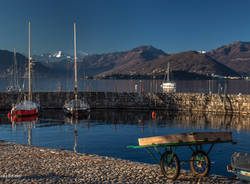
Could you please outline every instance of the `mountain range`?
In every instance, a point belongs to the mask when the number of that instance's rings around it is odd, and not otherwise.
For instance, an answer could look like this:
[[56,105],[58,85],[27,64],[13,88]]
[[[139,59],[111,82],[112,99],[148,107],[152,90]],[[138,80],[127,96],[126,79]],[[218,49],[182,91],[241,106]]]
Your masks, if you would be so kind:
[[[57,51],[53,53],[45,53],[38,55],[34,55],[33,54],[32,59],[38,62],[45,62],[49,63],[50,62],[54,62],[64,60],[72,60],[73,62],[74,56],[59,50],[60,51]],[[78,51],[77,55],[78,59],[79,57],[80,59],[85,57],[89,54],[83,51]]]
[[[216,49],[207,52],[187,51],[174,54],[169,54],[152,46],[142,46],[126,51],[116,52],[103,54],[85,55],[81,57],[78,56],[78,71],[80,76],[95,76],[100,78],[119,74],[131,76],[136,75],[152,76],[163,75],[166,73],[168,63],[170,63],[171,69],[173,71],[175,79],[181,79],[185,76],[198,76],[241,76],[243,75],[250,76],[250,42],[234,42],[234,43],[222,46]],[[40,77],[52,77],[73,76],[73,72],[74,66],[73,57],[61,51],[59,51],[53,54],[45,54],[33,56],[34,64],[33,69],[35,74]],[[0,77],[5,77],[9,75],[13,64],[13,52],[4,50],[0,50]],[[27,58],[21,54],[17,53],[17,59],[19,71],[23,73],[25,72],[25,66],[27,62]]]
[[234,43],[222,46],[216,49],[209,52],[208,55],[210,56],[221,63],[233,69],[240,74],[250,76],[250,42],[234,42]]

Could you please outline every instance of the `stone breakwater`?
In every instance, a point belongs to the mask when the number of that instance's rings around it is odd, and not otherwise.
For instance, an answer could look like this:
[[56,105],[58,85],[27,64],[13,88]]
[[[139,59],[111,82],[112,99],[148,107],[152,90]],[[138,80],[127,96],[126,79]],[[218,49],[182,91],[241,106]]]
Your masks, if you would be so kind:
[[158,183],[156,184],[165,183],[213,183],[239,183],[239,181],[216,175],[210,175],[209,177],[197,178],[192,177],[190,173],[186,171],[183,171],[178,179],[174,181],[168,180],[161,174],[159,166],[134,162],[102,156],[80,153],[76,153],[69,151],[43,148],[0,141],[0,182],[4,183],[79,183],[93,184],[100,183],[110,183],[119,184],[132,183],[130,184],[139,183]]
[[[216,94],[192,93],[168,93],[170,94],[162,93],[135,93],[101,92],[79,92],[79,97],[85,97],[92,109],[159,109],[173,111],[203,112],[227,113],[246,114],[250,114],[250,95],[238,95]],[[38,102],[42,108],[47,109],[61,109],[67,99],[72,99],[74,95],[73,92],[37,92],[33,94],[33,100]],[[0,110],[7,110],[11,109],[11,105],[17,102],[20,97],[17,93],[6,93],[2,92],[4,93],[0,93]]]

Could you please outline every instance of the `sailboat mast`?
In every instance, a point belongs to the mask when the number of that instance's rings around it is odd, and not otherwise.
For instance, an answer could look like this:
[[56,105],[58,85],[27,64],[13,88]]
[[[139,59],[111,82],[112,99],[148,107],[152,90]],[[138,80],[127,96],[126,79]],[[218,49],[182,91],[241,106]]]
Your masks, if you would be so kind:
[[170,81],[170,64],[168,63],[167,76],[167,81]]
[[32,98],[32,92],[31,77],[31,57],[30,52],[31,54],[31,49],[30,42],[31,44],[30,37],[30,30],[31,32],[30,24],[30,20],[29,23],[29,51],[28,56],[29,60],[27,61],[29,61],[28,66],[28,91],[29,89],[28,96],[28,100],[30,100],[31,102]]
[[74,22],[74,64],[75,78],[75,87],[74,88],[75,98],[77,101],[77,86],[78,88],[77,83],[77,63],[76,48],[76,25]]
[[17,76],[18,78],[17,74],[17,70],[16,55],[16,50],[14,47],[14,64],[13,71],[13,75],[14,81],[13,79],[14,83],[13,85],[15,88],[18,87],[18,83]]
[[10,85],[12,85],[9,87],[14,87],[15,85],[15,73],[16,75],[15,70],[15,65],[16,59],[15,58],[16,56],[15,49],[14,47],[13,56],[13,65],[11,79]]

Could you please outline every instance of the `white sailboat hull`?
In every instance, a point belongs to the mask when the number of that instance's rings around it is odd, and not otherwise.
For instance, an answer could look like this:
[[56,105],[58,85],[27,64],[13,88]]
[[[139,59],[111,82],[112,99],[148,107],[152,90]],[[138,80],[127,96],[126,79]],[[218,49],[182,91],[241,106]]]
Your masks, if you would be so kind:
[[161,85],[162,88],[164,92],[170,92],[168,93],[172,92],[176,92],[176,83],[174,82],[163,82]]
[[67,115],[71,115],[77,117],[83,116],[87,116],[89,113],[89,108],[88,104],[83,101],[84,100],[78,99],[76,100],[74,99],[70,101],[65,103],[64,108],[63,106],[64,111]]

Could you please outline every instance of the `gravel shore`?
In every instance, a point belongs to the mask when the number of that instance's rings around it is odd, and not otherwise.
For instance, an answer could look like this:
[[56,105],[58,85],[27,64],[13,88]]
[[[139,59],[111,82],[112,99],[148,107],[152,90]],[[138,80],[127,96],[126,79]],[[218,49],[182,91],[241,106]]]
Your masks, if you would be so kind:
[[178,179],[174,181],[168,180],[161,174],[159,166],[155,165],[146,164],[96,155],[80,153],[75,153],[70,151],[50,149],[12,143],[8,142],[0,141],[0,182],[3,183],[82,183],[86,184],[105,183],[123,184],[130,183],[147,183],[145,184],[154,183],[154,184],[167,183],[239,183],[239,181],[216,175],[210,175],[209,177],[199,178],[193,178],[189,172],[183,172]]

